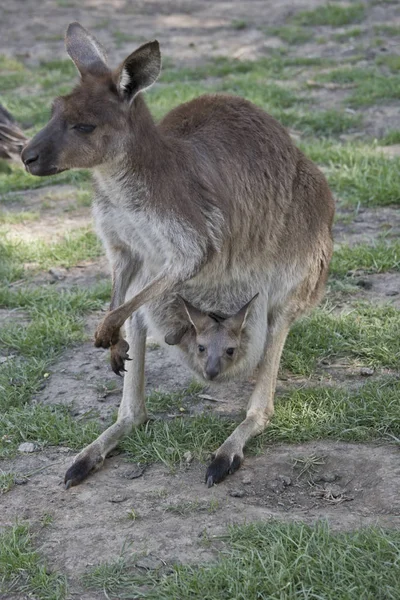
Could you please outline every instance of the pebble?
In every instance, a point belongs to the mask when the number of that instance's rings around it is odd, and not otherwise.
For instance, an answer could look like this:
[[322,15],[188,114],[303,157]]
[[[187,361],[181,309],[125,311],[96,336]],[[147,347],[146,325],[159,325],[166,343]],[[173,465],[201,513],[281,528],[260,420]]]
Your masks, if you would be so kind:
[[186,464],[190,464],[193,460],[193,456],[191,452],[190,451],[186,451],[183,455],[184,461],[185,459]]
[[369,367],[362,367],[360,370],[360,375],[365,376],[372,376],[374,373],[374,369]]
[[127,496],[120,494],[114,496],[109,499],[109,502],[114,503],[121,503],[125,502],[128,498]]
[[36,448],[36,446],[34,443],[30,442],[24,442],[18,447],[18,451],[22,453],[30,453],[35,452]]
[[242,483],[245,485],[250,485],[252,482],[252,477],[249,475],[245,475],[242,479]]
[[232,497],[236,497],[241,498],[245,496],[245,491],[243,490],[233,490],[228,494]]
[[155,570],[159,569],[164,566],[164,562],[159,559],[150,555],[140,558],[135,564],[135,566],[146,570]]
[[129,479],[134,479],[138,478],[142,476],[145,470],[145,467],[138,464],[134,467],[134,468],[130,470],[123,474],[123,477]]
[[292,483],[292,481],[290,477],[283,475],[279,475],[278,478],[283,484],[286,487],[290,486]]

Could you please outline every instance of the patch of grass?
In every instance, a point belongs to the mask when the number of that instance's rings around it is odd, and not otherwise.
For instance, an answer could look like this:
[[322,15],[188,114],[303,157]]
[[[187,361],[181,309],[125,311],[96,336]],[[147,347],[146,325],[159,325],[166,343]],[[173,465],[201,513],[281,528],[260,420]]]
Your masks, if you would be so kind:
[[[7,284],[26,276],[30,267],[30,273],[41,269],[46,269],[56,266],[71,267],[83,260],[90,260],[102,255],[103,251],[100,241],[92,231],[86,228],[81,228],[66,234],[62,240],[58,242],[47,244],[43,241],[30,242],[9,238],[0,232],[0,281]],[[34,266],[33,270],[30,265]]]
[[292,127],[301,131],[306,135],[314,135],[328,137],[337,135],[359,128],[362,123],[362,115],[352,114],[345,113],[334,109],[329,110],[299,111],[285,111],[275,115],[282,124]]
[[66,598],[67,590],[66,578],[60,574],[50,571],[34,546],[35,539],[27,524],[20,523],[3,531],[0,536],[0,592],[3,598],[10,598],[18,594],[26,594],[39,600],[62,600]]
[[3,418],[7,419],[7,411],[14,407],[20,407],[26,404],[39,389],[52,363],[65,346],[83,340],[83,326],[82,315],[91,310],[99,309],[109,296],[109,284],[102,284],[90,290],[61,291],[48,286],[39,288],[14,291],[7,288],[0,289],[0,306],[23,310],[28,322],[23,328],[18,320],[12,321],[0,330],[1,347],[7,352],[8,359],[0,365],[0,409],[3,413]]
[[261,451],[267,443],[275,442],[296,443],[328,438],[342,441],[365,442],[380,439],[392,440],[400,435],[400,411],[398,403],[398,395],[400,391],[399,379],[388,377],[375,382],[368,382],[354,392],[344,388],[321,387],[307,388],[296,390],[278,399],[274,417],[265,432],[250,442],[249,451]]
[[308,156],[317,163],[323,166],[332,190],[338,195],[340,199],[350,204],[370,206],[400,204],[400,158],[387,158],[372,145],[352,144],[336,144],[329,140],[314,140],[299,144]]
[[[398,401],[400,382],[395,377],[374,382],[370,382],[354,392],[341,388],[313,388],[296,390],[285,395],[276,402],[275,415],[265,432],[250,442],[248,451],[258,453],[270,442],[298,443],[313,440],[328,438],[349,441],[365,441],[400,436],[400,412]],[[185,464],[184,453],[190,450],[194,458],[201,461],[206,460],[211,452],[215,451],[233,430],[238,422],[208,414],[191,417],[177,417],[171,420],[154,421],[136,429],[122,441],[121,447],[131,456],[134,461],[147,464],[160,461],[170,468]]]
[[381,23],[379,24],[374,25],[374,31],[378,34],[384,35],[387,36],[396,37],[400,36],[400,26],[396,25],[390,25]]
[[312,33],[307,29],[300,26],[293,25],[289,26],[283,26],[279,27],[271,28],[267,31],[272,35],[276,35],[289,44],[296,45],[305,43],[312,38]]
[[0,495],[3,494],[7,493],[14,485],[14,475],[13,473],[0,471]]
[[385,146],[387,146],[395,144],[400,144],[400,130],[392,130],[387,133],[383,138],[379,139],[379,144]]
[[142,36],[127,34],[124,32],[116,30],[112,34],[117,48],[121,48],[124,45],[130,43],[134,43],[138,45],[147,40]]
[[232,28],[236,30],[241,30],[246,29],[248,24],[247,23],[245,20],[233,20],[232,23]]
[[346,41],[353,38],[359,37],[365,33],[366,32],[362,29],[357,27],[358,28],[351,28],[339,33],[336,33],[332,36],[334,40],[339,42],[344,41]]
[[306,376],[311,374],[319,361],[344,358],[367,365],[397,368],[400,358],[400,339],[396,333],[400,326],[400,312],[390,306],[373,306],[366,303],[360,303],[341,312],[330,312],[321,308],[316,309],[312,314],[295,323],[290,332],[283,354],[282,365],[293,373]]
[[16,58],[0,54],[0,71],[4,72],[7,71],[24,71],[25,67],[23,63],[17,60]]
[[149,463],[160,461],[170,468],[185,463],[184,452],[191,451],[195,459],[205,460],[210,452],[218,448],[233,430],[236,424],[223,418],[212,415],[201,415],[188,418],[178,417],[169,421],[164,420],[149,422],[144,426],[135,428],[132,433],[123,440],[121,446],[136,462]]
[[375,61],[376,65],[382,65],[388,68],[392,72],[397,74],[400,70],[400,56],[393,54],[389,54],[383,55],[377,57]]
[[161,392],[156,390],[151,392],[149,396],[147,396],[146,401],[147,408],[151,412],[162,412],[182,408],[182,405],[195,400],[197,394],[201,392],[204,388],[203,384],[193,381],[189,387],[174,393],[169,393]]
[[352,2],[350,5],[346,6],[336,3],[330,3],[320,6],[313,10],[307,11],[302,11],[298,13],[293,17],[292,21],[299,24],[309,26],[325,26],[338,27],[351,24],[356,22],[360,22],[364,17],[365,11],[365,6],[359,2]]
[[332,600],[395,598],[400,594],[400,587],[397,574],[400,557],[400,535],[398,531],[386,531],[376,528],[366,528],[348,533],[332,533],[326,523],[322,522],[311,527],[302,523],[282,523],[274,521],[231,527],[223,538],[224,545],[221,552],[221,539],[218,546],[218,560],[210,564],[194,565],[174,565],[169,569],[144,573],[134,567],[134,561],[121,557],[115,563],[98,566],[85,576],[85,583],[90,587],[103,590],[114,597],[145,597],[149,600],[216,600],[246,599],[293,600],[300,598]]
[[[316,76],[317,81],[325,81],[343,84],[354,83],[355,87],[351,94],[345,100],[346,104],[354,107],[369,106],[375,104],[380,101],[386,101],[395,100],[400,98],[400,75],[396,74],[389,76],[376,68],[358,68],[351,66],[344,66]],[[382,58],[381,64],[389,64],[397,73],[398,57]]]
[[36,221],[40,218],[40,214],[38,212],[28,211],[15,212],[9,211],[0,210],[0,224],[15,224]]
[[337,276],[344,277],[351,271],[361,270],[370,273],[380,273],[395,270],[400,270],[400,242],[395,241],[391,243],[381,241],[372,245],[366,244],[360,244],[355,246],[351,246],[342,245],[339,249],[335,251],[331,262],[330,271],[333,276]]
[[90,414],[86,420],[82,417],[78,420],[71,415],[68,407],[57,405],[44,405],[38,404],[32,406],[28,405],[9,409],[3,417],[0,424],[0,458],[4,459],[14,455],[18,447],[22,442],[29,441],[35,442],[41,446],[52,445],[64,445],[74,449],[80,449],[93,441],[100,433],[99,426]]

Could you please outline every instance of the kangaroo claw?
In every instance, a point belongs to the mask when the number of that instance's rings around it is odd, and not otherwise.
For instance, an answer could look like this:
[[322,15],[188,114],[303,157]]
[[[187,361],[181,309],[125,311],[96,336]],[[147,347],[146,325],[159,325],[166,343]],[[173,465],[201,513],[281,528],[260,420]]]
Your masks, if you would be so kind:
[[125,361],[131,360],[128,355],[129,345],[124,339],[119,339],[117,343],[111,347],[111,356],[110,358],[112,371],[121,377],[121,372],[125,372],[126,370],[124,366]]
[[242,458],[236,453],[232,458],[224,454],[220,454],[212,461],[207,470],[206,475],[205,481],[208,488],[212,487],[215,484],[219,483],[229,474],[233,473],[240,467],[242,462]]

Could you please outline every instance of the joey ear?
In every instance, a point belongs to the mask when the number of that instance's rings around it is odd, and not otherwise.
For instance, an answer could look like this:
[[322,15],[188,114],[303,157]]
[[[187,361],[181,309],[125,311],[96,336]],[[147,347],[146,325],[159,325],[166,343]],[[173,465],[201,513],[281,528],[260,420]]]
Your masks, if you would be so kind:
[[191,323],[195,329],[197,334],[203,331],[208,324],[212,321],[210,317],[195,307],[183,298],[178,295],[184,308],[188,318]]
[[180,328],[178,331],[167,333],[164,339],[165,343],[169,345],[176,345],[180,343],[183,337],[188,330],[188,326]]
[[152,85],[159,76],[161,68],[161,57],[159,44],[156,39],[141,46],[125,59],[121,67],[119,76],[118,87],[120,92],[125,99],[132,101],[137,94]]
[[250,308],[253,303],[259,295],[258,293],[247,303],[234,315],[225,320],[223,324],[228,330],[232,331],[235,335],[239,336],[245,325],[247,320]]
[[107,64],[107,57],[105,51],[99,42],[83,27],[77,22],[73,22],[68,27],[65,40],[67,51],[82,76],[87,74],[98,75],[102,75],[109,72]]

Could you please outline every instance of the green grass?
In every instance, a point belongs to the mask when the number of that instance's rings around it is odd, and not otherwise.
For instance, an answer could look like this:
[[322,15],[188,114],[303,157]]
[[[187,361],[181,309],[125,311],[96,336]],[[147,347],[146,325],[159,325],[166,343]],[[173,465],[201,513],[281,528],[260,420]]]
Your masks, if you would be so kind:
[[61,241],[49,243],[40,240],[28,242],[23,240],[11,239],[0,231],[0,279],[3,283],[8,284],[40,269],[46,269],[57,266],[70,267],[75,265],[84,260],[94,259],[103,254],[101,245],[97,237],[90,229],[80,228],[66,234]]
[[[398,397],[400,390],[400,382],[395,377],[373,382],[368,382],[355,392],[343,388],[323,387],[306,388],[289,392],[277,400],[274,418],[264,433],[251,441],[249,445],[249,453],[264,451],[266,444],[273,442],[297,443],[328,438],[339,440],[364,442],[379,439],[391,440],[390,436],[398,437],[400,433],[400,409],[398,403]],[[162,462],[170,468],[184,464],[184,455],[189,449],[195,459],[203,461],[222,444],[238,423],[238,417],[234,420],[211,414],[203,414],[195,417],[177,417],[173,419],[152,421],[141,427],[134,429],[132,433],[122,441],[121,446],[134,461],[144,463]]]
[[321,308],[317,308],[308,316],[295,323],[291,330],[283,353],[282,366],[294,374],[306,376],[311,375],[320,361],[327,360],[331,362],[340,359],[344,359],[366,365],[378,367],[386,367],[397,368],[400,360],[400,339],[396,332],[400,326],[400,312],[388,305],[376,306],[365,303],[359,303],[353,306],[349,305],[341,312],[331,311]]
[[69,184],[78,186],[84,184],[90,180],[89,172],[80,170],[67,171],[56,176],[42,177],[35,177],[29,174],[21,167],[16,165],[11,165],[11,172],[5,173],[0,173],[0,201],[2,195],[12,192],[28,189],[35,189],[53,185]]
[[268,34],[272,35],[276,35],[289,44],[293,45],[297,45],[305,43],[309,41],[312,37],[312,33],[307,29],[303,27],[294,25],[284,26],[272,28],[268,29]]
[[302,11],[296,14],[292,19],[293,22],[303,25],[310,26],[325,26],[338,27],[354,23],[359,22],[363,19],[365,12],[365,6],[359,2],[353,2],[348,6],[344,6],[338,3],[328,3],[310,11]]
[[345,66],[325,72],[316,76],[317,81],[326,82],[332,82],[340,84],[354,84],[354,88],[346,99],[344,104],[354,107],[364,107],[373,105],[382,102],[388,102],[400,99],[400,75],[398,74],[399,62],[399,56],[392,55],[376,59],[376,64],[386,66],[395,73],[390,75],[373,66],[364,68],[351,66]]
[[67,590],[66,578],[60,574],[50,571],[35,548],[35,536],[31,533],[28,524],[20,523],[12,527],[7,528],[0,534],[0,595],[4,598],[14,598],[16,594],[31,598],[35,597],[38,600],[62,600],[66,598]]
[[400,144],[400,130],[392,130],[387,133],[384,137],[379,140],[379,144],[384,146],[396,144]]
[[13,473],[0,471],[0,496],[3,494],[7,493],[14,485],[14,477],[15,477]]
[[389,243],[382,241],[372,244],[360,244],[352,247],[344,245],[334,252],[330,268],[330,273],[334,276],[344,277],[350,272],[361,270],[367,273],[380,273],[395,270],[400,270],[400,242],[396,241]]
[[194,565],[176,565],[158,572],[144,573],[136,568],[134,559],[122,557],[112,564],[103,564],[93,569],[85,577],[86,586],[103,590],[114,597],[123,598],[144,597],[150,600],[233,600],[295,600],[299,599],[348,600],[355,598],[359,600],[393,600],[400,595],[398,572],[400,557],[400,533],[370,527],[347,533],[332,533],[326,523],[321,522],[311,527],[302,523],[283,523],[272,521],[268,523],[257,523],[231,527],[215,549],[219,559],[208,564]]
[[323,167],[331,187],[341,200],[354,205],[361,204],[367,206],[379,206],[400,204],[400,158],[388,159],[372,145],[354,144],[342,144],[336,143],[331,140],[310,140],[301,144],[302,149],[310,158]]
[[350,39],[354,38],[359,37],[365,33],[365,30],[362,29],[358,27],[354,28],[353,28],[345,30],[344,32],[336,33],[332,36],[334,40],[339,42],[343,41],[347,41]]
[[374,26],[374,31],[378,34],[379,34],[392,37],[399,37],[400,35],[400,26],[396,25],[378,24]]

